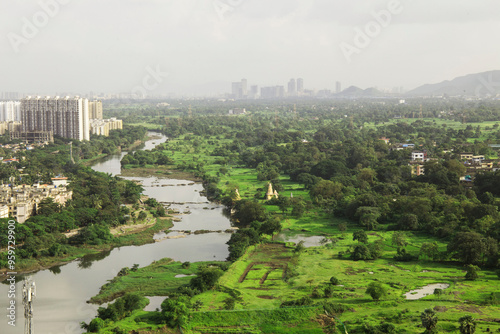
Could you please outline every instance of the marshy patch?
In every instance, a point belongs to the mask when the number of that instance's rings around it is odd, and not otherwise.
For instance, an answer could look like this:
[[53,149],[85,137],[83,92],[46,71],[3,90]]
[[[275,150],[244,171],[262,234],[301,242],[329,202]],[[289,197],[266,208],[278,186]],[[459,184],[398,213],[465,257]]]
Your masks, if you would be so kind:
[[420,299],[426,296],[434,294],[434,290],[437,289],[447,289],[450,285],[451,284],[441,283],[438,283],[434,284],[430,284],[418,289],[415,289],[408,292],[404,295],[406,299],[411,300],[415,300]]

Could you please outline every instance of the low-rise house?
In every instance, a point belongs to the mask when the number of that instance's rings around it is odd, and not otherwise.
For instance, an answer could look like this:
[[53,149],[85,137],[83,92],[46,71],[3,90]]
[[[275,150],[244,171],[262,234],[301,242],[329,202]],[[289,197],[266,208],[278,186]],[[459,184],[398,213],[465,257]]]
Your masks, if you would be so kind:
[[460,160],[468,160],[472,159],[474,155],[473,154],[472,152],[467,152],[463,153],[460,153]]
[[410,160],[409,165],[411,169],[411,175],[413,176],[417,176],[424,175],[425,171],[424,165],[423,162],[419,161],[411,161]]
[[418,161],[425,162],[427,159],[427,152],[425,151],[414,151],[411,153],[411,157],[412,161]]
[[485,159],[484,155],[478,155],[476,156],[472,156],[472,159],[471,159],[473,163],[480,163],[485,160]]
[[35,184],[31,186],[29,185],[0,185],[0,217],[2,214],[2,207],[8,207],[8,212],[7,216],[15,218],[19,223],[23,223],[32,215],[37,211],[39,203],[46,198],[52,198],[54,202],[63,205],[67,202],[66,201],[72,198],[72,191],[68,190],[66,186],[61,183],[59,185]]

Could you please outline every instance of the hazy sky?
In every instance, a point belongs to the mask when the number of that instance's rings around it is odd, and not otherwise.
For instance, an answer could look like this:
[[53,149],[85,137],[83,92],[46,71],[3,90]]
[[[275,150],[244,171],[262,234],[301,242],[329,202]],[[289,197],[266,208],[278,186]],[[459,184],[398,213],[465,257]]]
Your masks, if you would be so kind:
[[286,85],[290,78],[302,77],[306,89],[335,89],[335,81],[341,81],[343,88],[349,86],[392,88],[398,86],[410,89],[425,83],[433,83],[471,73],[500,69],[500,44],[496,35],[500,29],[500,1],[494,0],[412,0],[168,0],[2,0],[0,4],[0,91],[38,92],[44,94],[67,91],[84,93],[93,92],[127,92],[143,89],[151,93],[200,91],[208,86],[231,88],[221,84],[246,78],[249,84],[268,85]]

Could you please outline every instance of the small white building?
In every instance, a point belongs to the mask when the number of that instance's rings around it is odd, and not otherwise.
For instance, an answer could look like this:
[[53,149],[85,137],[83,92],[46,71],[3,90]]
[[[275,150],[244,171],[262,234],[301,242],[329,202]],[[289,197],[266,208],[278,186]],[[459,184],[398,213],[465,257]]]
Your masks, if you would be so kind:
[[411,153],[411,157],[412,161],[426,161],[427,156],[426,152],[422,151],[414,151]]
[[9,207],[6,205],[1,205],[0,208],[0,218],[8,218],[9,216]]
[[58,187],[62,185],[65,186],[68,184],[68,178],[66,177],[54,177],[56,178],[51,178],[52,182],[52,184]]
[[484,155],[480,155],[476,156],[473,156],[472,158],[472,162],[475,163],[482,163],[485,159]]

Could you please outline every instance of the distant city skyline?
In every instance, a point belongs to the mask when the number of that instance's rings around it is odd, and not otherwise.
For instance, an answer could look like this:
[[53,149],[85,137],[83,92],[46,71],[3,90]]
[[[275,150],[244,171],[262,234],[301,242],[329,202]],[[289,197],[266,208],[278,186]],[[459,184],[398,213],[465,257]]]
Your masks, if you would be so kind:
[[214,1],[191,0],[149,1],[120,0],[96,1],[43,0],[35,2],[12,0],[0,3],[0,37],[0,72],[5,79],[0,82],[0,91],[27,94],[52,95],[68,92],[79,94],[95,92],[130,94],[138,98],[154,95],[191,96],[212,96],[231,91],[231,83],[246,77],[249,91],[254,84],[260,87],[283,86],[287,89],[290,78],[304,78],[304,89],[337,91],[336,81],[341,81],[343,89],[353,85],[365,89],[371,87],[390,90],[402,86],[407,90],[429,83],[434,83],[468,74],[500,69],[500,46],[490,36],[500,28],[500,2],[475,3],[463,0],[443,0],[439,2],[399,0],[378,0],[359,2],[328,0],[221,1],[226,5],[223,9],[214,5]]

